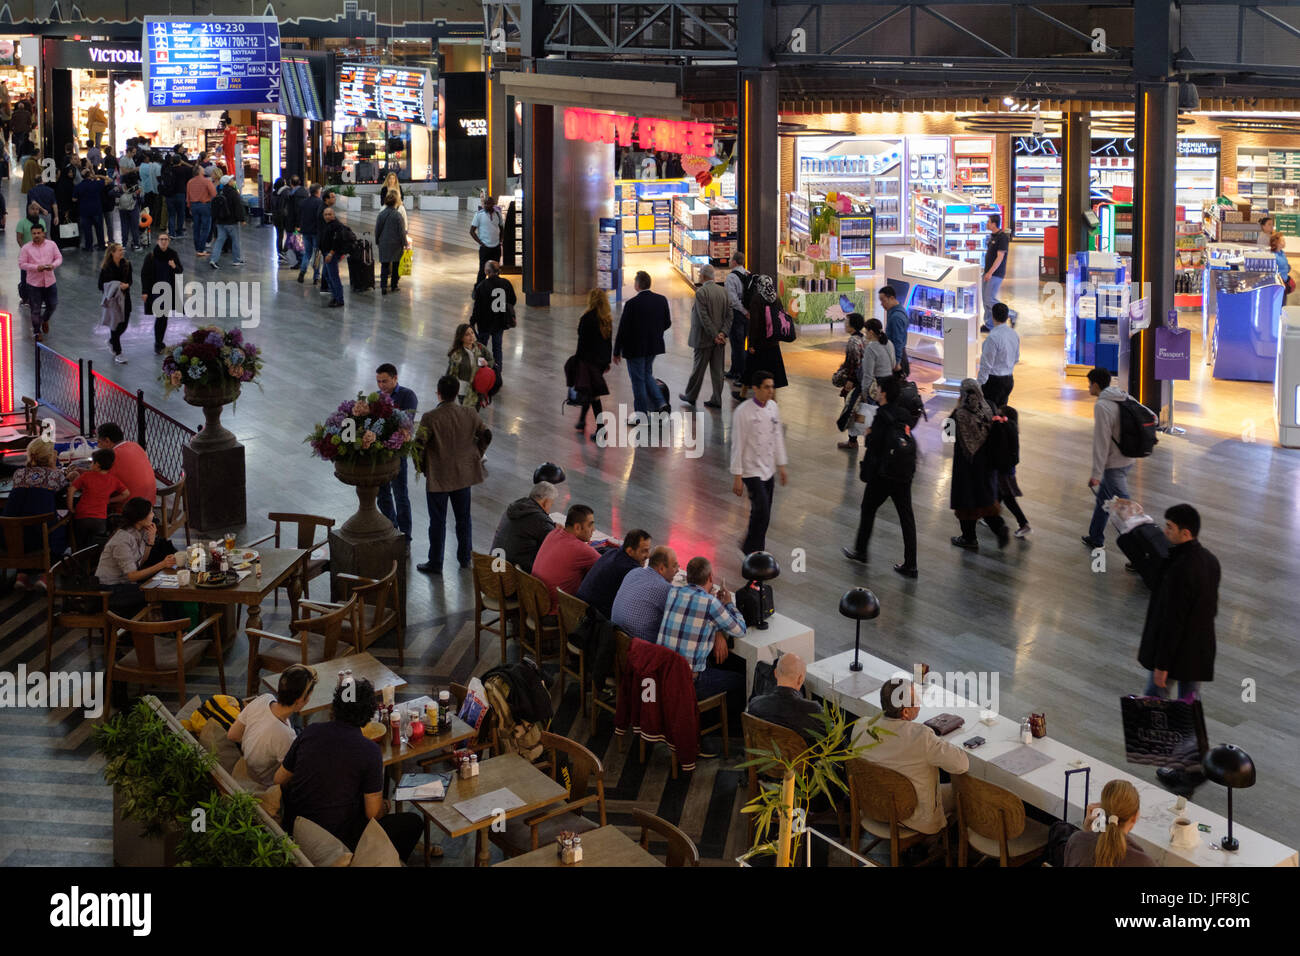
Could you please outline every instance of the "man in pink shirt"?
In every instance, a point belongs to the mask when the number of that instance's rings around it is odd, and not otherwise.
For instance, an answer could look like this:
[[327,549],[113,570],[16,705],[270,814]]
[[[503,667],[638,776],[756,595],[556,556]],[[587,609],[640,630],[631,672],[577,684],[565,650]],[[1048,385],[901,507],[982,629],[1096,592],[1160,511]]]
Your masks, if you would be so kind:
[[[154,469],[146,452],[138,443],[124,440],[124,434],[120,426],[113,422],[105,422],[97,427],[97,446],[114,452],[115,457],[113,465],[108,473],[117,478],[128,488],[130,498],[143,498],[152,505],[157,501],[157,483]],[[120,512],[121,503],[111,509]]]
[[567,512],[565,526],[554,530],[543,540],[533,564],[532,574],[548,585],[551,598],[550,614],[557,613],[556,589],[561,588],[570,595],[575,595],[587,572],[598,560],[599,554],[589,543],[594,533],[595,523],[593,510],[587,506],[575,503]]
[[31,228],[31,241],[20,248],[19,269],[26,273],[30,307],[30,315],[35,339],[39,343],[49,331],[49,321],[58,303],[56,280],[54,270],[64,262],[56,242],[47,239],[43,226],[34,224]]

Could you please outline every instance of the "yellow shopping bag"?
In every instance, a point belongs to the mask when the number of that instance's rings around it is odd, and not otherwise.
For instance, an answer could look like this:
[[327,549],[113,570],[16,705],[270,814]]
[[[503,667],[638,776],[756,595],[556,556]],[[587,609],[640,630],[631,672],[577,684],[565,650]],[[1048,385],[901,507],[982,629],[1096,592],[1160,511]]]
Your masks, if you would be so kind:
[[402,252],[398,267],[398,276],[410,276],[412,273],[412,260],[413,262],[412,250],[407,249]]

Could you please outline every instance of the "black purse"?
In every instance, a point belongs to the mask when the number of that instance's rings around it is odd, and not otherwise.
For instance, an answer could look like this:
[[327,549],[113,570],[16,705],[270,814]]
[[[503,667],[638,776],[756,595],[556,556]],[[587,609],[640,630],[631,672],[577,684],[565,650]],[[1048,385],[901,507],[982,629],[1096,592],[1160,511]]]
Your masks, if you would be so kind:
[[860,389],[855,387],[849,394],[841,411],[837,418],[836,423],[837,429],[842,432],[847,430],[852,422],[854,413],[861,396]]
[[1130,695],[1120,698],[1126,755],[1128,762],[1160,767],[1171,767],[1186,771],[1198,766],[1209,747],[1201,700],[1196,698],[1188,700]]

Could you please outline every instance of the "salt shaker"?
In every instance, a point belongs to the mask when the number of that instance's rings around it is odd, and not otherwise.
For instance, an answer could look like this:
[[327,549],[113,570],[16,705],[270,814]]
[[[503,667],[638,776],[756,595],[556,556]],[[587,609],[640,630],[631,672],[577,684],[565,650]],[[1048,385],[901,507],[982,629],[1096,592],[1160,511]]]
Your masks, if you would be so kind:
[[1029,719],[1026,717],[1022,722],[1020,728],[1020,737],[1022,745],[1030,745],[1033,738],[1032,731]]
[[583,856],[583,852],[581,842],[581,837],[575,835],[572,842],[573,863],[581,863]]
[[470,773],[471,777],[477,777],[479,774],[479,758],[476,752],[470,756]]

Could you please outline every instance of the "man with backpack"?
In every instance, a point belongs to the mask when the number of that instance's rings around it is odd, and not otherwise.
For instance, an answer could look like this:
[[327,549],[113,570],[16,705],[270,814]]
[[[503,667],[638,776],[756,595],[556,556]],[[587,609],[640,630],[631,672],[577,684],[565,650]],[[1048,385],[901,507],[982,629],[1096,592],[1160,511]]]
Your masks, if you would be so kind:
[[725,280],[725,287],[732,316],[729,332],[731,348],[731,367],[725,374],[725,378],[738,382],[743,381],[746,354],[745,343],[748,321],[748,313],[745,305],[749,284],[752,274],[745,268],[742,254],[738,251],[732,258],[732,267]]
[[219,269],[219,260],[228,237],[233,247],[234,265],[243,265],[239,236],[239,228],[246,219],[242,198],[233,184],[234,176],[227,174],[221,178],[220,185],[211,203],[212,215],[217,232],[210,264],[213,269]]
[[340,261],[350,254],[355,243],[355,234],[345,225],[337,220],[333,207],[324,207],[323,212],[324,224],[320,239],[320,248],[323,260],[322,267],[325,279],[328,283],[331,297],[327,307],[336,308],[344,306],[343,288],[340,275]]
[[1095,397],[1091,476],[1088,483],[1090,488],[1096,489],[1096,501],[1088,534],[1082,536],[1083,543],[1091,549],[1103,548],[1107,514],[1102,505],[1112,497],[1128,498],[1127,477],[1136,458],[1148,455],[1155,442],[1155,417],[1120,388],[1111,385],[1111,373],[1103,367],[1095,367],[1088,372],[1089,394]]
[[853,548],[840,549],[848,559],[865,564],[868,559],[868,548],[877,510],[887,500],[892,499],[899,518],[904,544],[904,561],[893,566],[897,573],[914,580],[918,575],[916,526],[911,497],[911,487],[916,465],[917,445],[911,431],[918,418],[899,401],[901,386],[898,378],[890,378],[881,387],[880,405],[866,436],[866,455],[861,466],[861,477],[867,482],[861,505],[860,520]]

